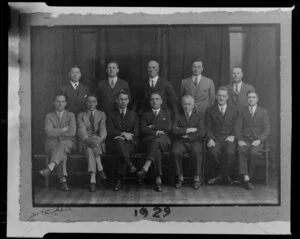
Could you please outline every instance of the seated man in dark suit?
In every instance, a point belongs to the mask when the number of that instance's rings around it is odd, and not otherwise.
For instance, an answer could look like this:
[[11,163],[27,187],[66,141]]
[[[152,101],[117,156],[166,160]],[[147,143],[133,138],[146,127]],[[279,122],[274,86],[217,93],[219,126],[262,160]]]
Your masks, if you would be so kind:
[[138,144],[139,130],[139,120],[138,116],[135,112],[128,109],[127,107],[129,103],[129,94],[126,90],[121,90],[117,96],[117,102],[118,108],[110,113],[108,119],[108,140],[109,151],[117,153],[119,157],[117,164],[117,179],[114,188],[115,191],[119,191],[121,188],[122,179],[125,174],[127,167],[130,174],[136,172],[136,169],[130,160],[130,156],[135,150]]
[[235,159],[235,133],[234,129],[238,113],[237,109],[227,103],[228,97],[228,89],[225,87],[220,87],[217,92],[217,104],[214,105],[208,108],[206,112],[206,117],[205,121],[206,125],[206,132],[208,140],[207,146],[208,148],[209,157],[215,165],[218,172],[216,177],[212,178],[208,180],[208,184],[216,184],[221,182],[233,184],[232,177],[229,177],[233,175],[233,170]]
[[69,75],[70,81],[67,85],[63,85],[60,90],[60,94],[66,95],[67,99],[67,105],[66,109],[74,113],[76,118],[78,114],[78,113],[82,112],[85,108],[86,106],[85,104],[87,95],[89,94],[89,90],[87,86],[80,82],[81,75],[81,71],[79,67],[80,66],[72,66],[70,70]]
[[98,98],[99,106],[98,104],[97,108],[103,111],[107,114],[117,108],[116,101],[117,95],[120,90],[126,90],[129,94],[130,97],[130,91],[128,83],[124,80],[118,77],[119,67],[118,68],[118,63],[115,61],[110,61],[109,63],[108,61],[106,72],[107,72],[108,78],[99,81],[98,86],[94,91],[94,92]]
[[80,139],[80,147],[82,147],[88,164],[88,171],[90,174],[90,186],[89,188],[91,192],[96,192],[96,173],[98,172],[99,179],[106,180],[106,177],[101,160],[101,156],[105,151],[105,140],[107,135],[106,124],[106,114],[103,112],[96,109],[97,102],[97,98],[94,94],[87,95],[86,105],[87,103],[87,110],[83,112],[79,113],[77,118],[78,128],[78,135]]
[[154,173],[156,177],[154,189],[159,192],[163,191],[162,190],[162,183],[161,179],[162,171],[162,159],[164,152],[167,152],[169,147],[171,143],[168,133],[171,130],[172,124],[169,113],[161,109],[161,106],[163,102],[160,93],[156,92],[153,92],[150,97],[150,104],[152,109],[146,112],[142,115],[141,124],[140,131],[141,129],[142,138],[141,143],[145,146],[147,159],[141,171],[137,172],[139,177],[144,177],[148,171],[149,167],[154,163]]
[[64,191],[68,191],[69,189],[66,178],[67,176],[67,167],[66,169],[67,153],[69,153],[75,149],[76,123],[74,114],[65,110],[66,102],[66,96],[58,94],[54,102],[55,111],[51,112],[46,115],[45,121],[46,143],[46,153],[50,155],[51,158],[48,167],[40,171],[40,175],[41,174],[46,177],[50,175],[54,168],[57,168],[59,180],[60,180],[60,189]]
[[254,91],[250,91],[247,93],[248,99],[248,106],[242,108],[238,117],[235,128],[237,141],[238,141],[239,163],[239,171],[243,178],[243,182],[246,189],[252,189],[253,187],[251,180],[255,166],[255,162],[260,155],[263,147],[263,143],[267,138],[270,132],[270,127],[269,116],[267,110],[257,105],[258,99],[258,95]]
[[182,170],[182,165],[183,155],[187,152],[189,152],[193,170],[193,174],[194,178],[193,186],[195,190],[199,189],[201,182],[200,178],[201,174],[202,158],[202,141],[205,134],[204,123],[202,118],[198,115],[194,109],[195,105],[194,98],[190,95],[186,95],[182,97],[182,104],[183,112],[181,112],[175,116],[175,120],[173,126],[172,132],[175,137],[175,141],[172,147],[172,158],[175,162],[175,171],[177,178],[177,182],[175,187],[179,189],[182,185],[184,180]]

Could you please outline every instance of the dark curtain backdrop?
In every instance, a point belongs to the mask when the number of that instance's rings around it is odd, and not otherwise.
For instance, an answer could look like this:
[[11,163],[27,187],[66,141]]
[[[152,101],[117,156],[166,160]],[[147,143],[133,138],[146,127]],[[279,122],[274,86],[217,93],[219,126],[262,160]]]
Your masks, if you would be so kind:
[[280,62],[279,29],[276,25],[270,26],[250,26],[245,28],[246,40],[244,48],[244,54],[243,65],[245,81],[253,85],[259,96],[259,105],[260,105],[268,110],[270,118],[271,128],[270,143],[277,145],[275,148],[278,154],[280,142],[280,77]]
[[173,84],[175,91],[179,95],[180,84],[182,79],[191,75],[191,60],[196,57],[203,58],[204,68],[203,75],[214,80],[216,87],[228,84],[230,67],[229,38],[228,26],[126,26],[84,27],[73,26],[57,27],[32,27],[31,33],[32,85],[32,118],[33,140],[33,153],[44,152],[44,115],[52,109],[52,104],[55,94],[61,85],[68,83],[68,71],[73,64],[81,65],[82,75],[81,81],[92,89],[96,87],[98,82],[106,78],[106,62],[111,59],[118,60],[120,69],[119,76],[129,83],[134,98],[137,90],[141,83],[147,76],[147,64],[149,60],[154,59],[160,62],[160,75]]

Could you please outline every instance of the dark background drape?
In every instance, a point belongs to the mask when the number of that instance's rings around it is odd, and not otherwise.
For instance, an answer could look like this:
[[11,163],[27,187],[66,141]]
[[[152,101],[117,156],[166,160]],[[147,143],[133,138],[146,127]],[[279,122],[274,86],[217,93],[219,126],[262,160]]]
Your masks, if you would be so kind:
[[[33,153],[44,152],[44,118],[46,113],[52,110],[54,97],[60,86],[68,83],[68,72],[71,66],[75,64],[80,65],[82,72],[81,81],[91,89],[95,88],[98,82],[106,77],[106,64],[109,59],[118,60],[120,71],[118,75],[129,83],[134,99],[136,91],[147,76],[147,61],[154,59],[160,62],[160,75],[171,82],[179,97],[180,80],[191,75],[191,62],[193,58],[198,57],[202,58],[204,63],[203,75],[213,79],[216,88],[222,85],[227,85],[230,81],[230,70],[229,25],[175,25],[133,26],[78,26],[32,27],[31,32],[31,48],[32,106],[32,137]],[[243,58],[244,80],[255,87],[260,97],[259,103],[269,111],[271,121],[272,133],[270,141],[279,148],[280,99],[279,90],[279,47],[278,28],[274,26],[244,26],[245,34],[244,56]]]
[[264,25],[262,26],[251,26],[245,27],[245,39],[243,65],[245,81],[253,85],[259,96],[259,105],[267,109],[269,113],[271,126],[270,142],[274,149],[277,155],[279,155],[280,137],[280,59],[279,30],[277,26]]
[[216,87],[227,84],[229,80],[229,37],[228,26],[180,26],[127,26],[81,27],[75,26],[53,27],[32,27],[31,31],[32,87],[32,118],[33,140],[33,153],[44,152],[44,117],[53,107],[52,103],[55,95],[61,85],[68,83],[68,71],[73,64],[81,65],[82,75],[81,81],[91,89],[95,88],[98,82],[106,77],[106,64],[109,59],[118,60],[120,71],[118,75],[129,83],[134,99],[136,91],[147,76],[147,64],[149,60],[156,59],[160,64],[160,76],[171,82],[179,97],[180,80],[191,75],[191,62],[193,58],[198,57],[202,58],[204,63],[204,75],[214,80]]

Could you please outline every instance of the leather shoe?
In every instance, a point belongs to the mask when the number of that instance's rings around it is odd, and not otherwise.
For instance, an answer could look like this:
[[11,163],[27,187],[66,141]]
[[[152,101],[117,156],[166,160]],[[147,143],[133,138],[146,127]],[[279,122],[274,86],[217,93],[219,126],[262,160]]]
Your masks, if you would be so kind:
[[226,184],[233,185],[234,183],[233,184],[233,179],[230,177],[228,176],[224,178],[224,183]]
[[115,185],[114,187],[114,191],[119,191],[121,189],[122,185],[121,180],[118,180]]
[[250,181],[244,181],[244,187],[248,190],[254,189],[252,188],[254,187]]
[[208,180],[208,185],[214,185],[220,183],[222,180],[222,176],[220,175],[216,177]]
[[196,190],[198,190],[201,184],[202,183],[198,181],[194,181],[193,184],[193,188]]
[[96,183],[90,183],[90,185],[89,189],[91,192],[95,192],[96,190]]
[[129,170],[129,173],[135,173],[137,170],[133,165]]
[[46,168],[45,168],[39,171],[39,172],[42,176],[46,177],[50,176],[51,172],[51,171],[48,167]]
[[66,182],[62,182],[61,184],[60,182],[60,189],[63,191],[69,191],[69,188]]
[[106,180],[107,178],[107,177],[104,171],[102,170],[98,172],[98,175],[101,180]]
[[177,189],[180,189],[182,187],[183,183],[183,181],[182,180],[178,180],[178,181],[175,185],[176,190]]
[[160,184],[155,184],[154,186],[154,190],[158,192],[162,192],[162,185]]

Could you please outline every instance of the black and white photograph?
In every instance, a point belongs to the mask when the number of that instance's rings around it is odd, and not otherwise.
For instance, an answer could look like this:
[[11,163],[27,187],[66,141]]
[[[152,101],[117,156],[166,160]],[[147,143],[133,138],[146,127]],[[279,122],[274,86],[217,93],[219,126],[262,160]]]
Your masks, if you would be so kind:
[[[12,22],[17,24],[9,33],[9,114],[11,118],[11,143],[20,145],[16,152],[9,143],[9,155],[17,159],[8,168],[9,180],[13,179],[15,186],[8,189],[8,195],[16,195],[20,210],[8,206],[8,210],[17,210],[16,217],[23,222],[70,222],[99,222],[104,221],[133,222],[143,220],[165,223],[172,221],[179,222],[232,222],[253,223],[279,221],[289,222],[290,212],[291,87],[291,9],[272,9],[266,12],[252,11],[248,9],[230,12],[223,10],[179,9],[161,9],[155,14],[155,9],[140,9],[120,8],[103,8],[87,9],[83,7],[54,9],[45,5],[41,9],[37,3],[27,3],[26,7],[20,3],[10,3]],[[273,226],[267,233],[280,233],[280,227]],[[251,233],[263,234],[267,232],[258,227]],[[18,236],[34,235],[34,229]],[[282,227],[283,233],[288,233],[288,225]]]

